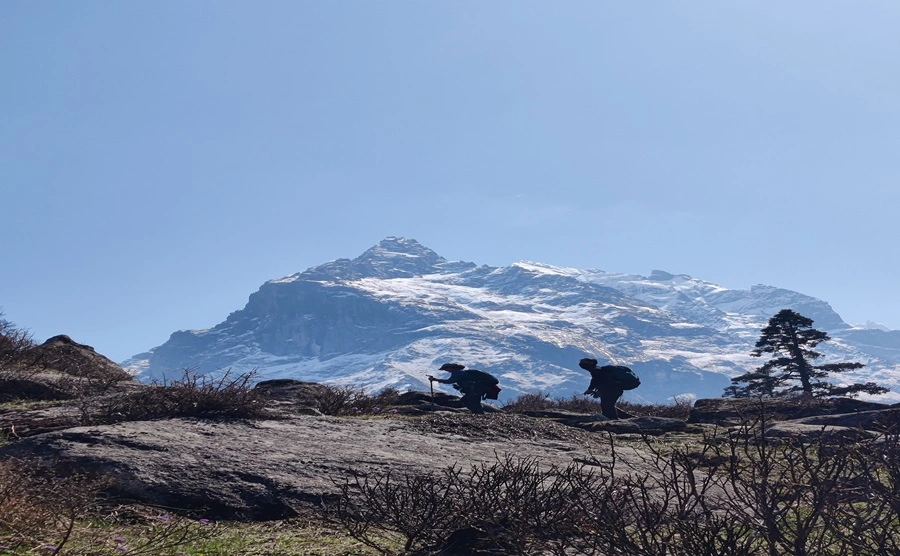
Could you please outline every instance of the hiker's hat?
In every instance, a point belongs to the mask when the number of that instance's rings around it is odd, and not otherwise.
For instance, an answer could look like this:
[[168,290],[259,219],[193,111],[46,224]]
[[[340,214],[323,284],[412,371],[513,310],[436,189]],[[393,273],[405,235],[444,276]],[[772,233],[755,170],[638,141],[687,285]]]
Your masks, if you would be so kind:
[[445,363],[438,369],[444,371],[451,371],[462,370],[466,366],[455,363]]
[[597,364],[597,360],[592,358],[582,358],[579,362],[579,366],[584,369],[591,369],[595,368]]

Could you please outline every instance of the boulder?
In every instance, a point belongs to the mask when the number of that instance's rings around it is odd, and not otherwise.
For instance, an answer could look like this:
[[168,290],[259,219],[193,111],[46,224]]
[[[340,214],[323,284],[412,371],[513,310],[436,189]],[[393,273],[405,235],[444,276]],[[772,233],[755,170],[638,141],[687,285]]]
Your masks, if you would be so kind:
[[692,408],[688,423],[705,423],[726,426],[731,426],[764,418],[768,421],[777,421],[790,420],[813,416],[843,414],[883,409],[890,407],[885,404],[863,401],[850,398],[813,398],[792,397],[788,398],[711,398],[697,400]]
[[257,393],[268,399],[293,403],[299,406],[313,408],[318,407],[319,401],[328,390],[328,387],[322,384],[291,379],[274,379],[258,382],[254,388]]
[[[408,391],[401,394],[396,404],[401,407],[399,411],[409,414],[416,414],[419,412],[425,412],[451,410],[455,410],[468,411],[463,404],[461,396],[451,395],[441,392],[434,392],[433,397],[430,392],[414,391]],[[482,405],[485,413],[492,413],[501,412],[503,410],[483,400]],[[409,409],[404,409],[403,406],[413,406],[415,410]]]
[[404,406],[423,406],[434,405],[453,408],[465,408],[462,404],[460,396],[451,395],[441,392],[434,392],[433,396],[430,392],[414,391],[408,391],[400,394],[397,405]]

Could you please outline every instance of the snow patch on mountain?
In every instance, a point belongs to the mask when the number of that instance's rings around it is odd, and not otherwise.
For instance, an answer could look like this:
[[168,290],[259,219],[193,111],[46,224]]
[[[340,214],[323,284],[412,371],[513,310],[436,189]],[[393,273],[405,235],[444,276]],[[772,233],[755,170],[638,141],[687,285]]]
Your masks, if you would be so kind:
[[642,387],[627,394],[629,400],[659,402],[679,396],[719,396],[731,377],[763,364],[750,355],[762,327],[777,311],[788,307],[814,320],[815,327],[828,331],[834,339],[821,345],[825,361],[860,361],[867,365],[858,374],[900,391],[900,332],[874,327],[850,327],[822,300],[777,287],[757,285],[747,290],[733,290],[686,275],[654,270],[647,276],[557,266],[524,260],[503,268],[447,260],[412,239],[389,237],[354,259],[338,259],[288,276],[265,282],[245,306],[211,329],[174,332],[169,341],[123,363],[146,380],[171,375],[179,369],[194,368],[203,373],[257,369],[263,378],[292,378],[376,390],[386,388],[428,390],[428,378],[443,362],[454,361],[490,372],[501,379],[501,399],[529,391],[565,396],[582,393],[590,376],[576,366],[579,358],[590,354],[602,362],[630,365],[642,378]]

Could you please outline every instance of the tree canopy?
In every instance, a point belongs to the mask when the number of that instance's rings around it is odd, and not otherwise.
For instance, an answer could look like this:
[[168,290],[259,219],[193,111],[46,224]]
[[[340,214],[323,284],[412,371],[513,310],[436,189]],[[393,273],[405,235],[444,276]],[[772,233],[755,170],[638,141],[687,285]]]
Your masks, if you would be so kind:
[[812,327],[812,320],[789,309],[783,309],[773,316],[761,331],[761,335],[750,355],[757,357],[769,354],[772,358],[757,369],[732,378],[732,385],[725,389],[725,397],[749,397],[754,396],[769,397],[799,394],[816,397],[837,396],[855,396],[861,393],[878,394],[888,392],[887,388],[879,386],[873,382],[838,385],[824,380],[831,375],[861,368],[864,364],[856,362],[834,363],[814,365],[814,361],[820,358],[823,354],[814,350],[817,345],[831,339],[827,334]]

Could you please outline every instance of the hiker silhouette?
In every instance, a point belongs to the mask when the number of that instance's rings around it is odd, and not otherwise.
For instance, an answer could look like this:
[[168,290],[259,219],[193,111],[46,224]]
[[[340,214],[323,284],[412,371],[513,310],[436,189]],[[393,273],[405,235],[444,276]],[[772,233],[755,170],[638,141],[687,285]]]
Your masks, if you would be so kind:
[[431,381],[446,384],[451,384],[463,394],[462,399],[463,404],[474,414],[481,414],[485,412],[480,401],[485,398],[496,399],[500,390],[497,379],[488,373],[475,369],[466,370],[464,365],[453,363],[444,363],[439,370],[451,373],[447,379],[440,379],[430,375],[427,377]]
[[597,366],[597,359],[589,358],[582,358],[579,362],[579,367],[590,372],[592,377],[588,389],[583,393],[600,399],[601,409],[602,414],[610,419],[629,418],[630,415],[616,408],[616,404],[626,389],[633,389],[640,385],[640,380],[628,367],[616,365]]

